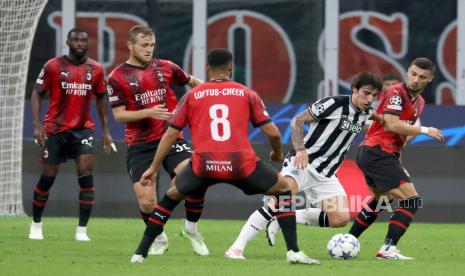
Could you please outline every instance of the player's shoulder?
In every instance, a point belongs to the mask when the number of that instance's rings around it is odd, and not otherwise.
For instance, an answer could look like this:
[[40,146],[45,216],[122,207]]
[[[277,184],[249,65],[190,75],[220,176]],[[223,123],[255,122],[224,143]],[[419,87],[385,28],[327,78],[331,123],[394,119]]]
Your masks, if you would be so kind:
[[322,98],[315,103],[323,104],[324,103],[328,105],[336,105],[341,106],[345,104],[349,104],[350,99],[350,95],[338,95],[334,96],[329,96]]
[[98,61],[88,57],[86,60],[86,65],[99,68],[103,69],[103,65],[99,62]]
[[386,94],[394,94],[402,96],[407,96],[408,94],[407,87],[406,89],[405,83],[398,83],[393,85],[388,89],[386,90]]
[[46,61],[46,63],[44,65],[45,68],[49,68],[54,66],[58,66],[60,64],[64,63],[66,60],[64,56],[63,55],[61,56],[54,57]]
[[167,67],[170,68],[174,66],[177,66],[177,64],[170,60],[166,59],[160,59],[156,58],[158,59],[153,59],[152,62],[153,62],[159,66],[163,67]]
[[127,63],[122,63],[116,67],[109,73],[108,78],[119,78],[123,73],[124,75],[124,71],[127,70],[127,66],[124,65]]

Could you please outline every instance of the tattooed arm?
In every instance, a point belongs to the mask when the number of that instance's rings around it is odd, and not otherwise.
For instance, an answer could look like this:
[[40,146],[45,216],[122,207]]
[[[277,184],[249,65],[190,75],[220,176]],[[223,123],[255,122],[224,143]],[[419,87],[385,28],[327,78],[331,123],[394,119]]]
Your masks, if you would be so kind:
[[307,109],[292,119],[291,124],[291,135],[292,143],[293,147],[296,152],[296,155],[294,161],[294,166],[299,169],[303,169],[307,166],[308,162],[308,157],[303,140],[304,136],[304,125],[309,124],[315,122],[315,120],[308,109]]

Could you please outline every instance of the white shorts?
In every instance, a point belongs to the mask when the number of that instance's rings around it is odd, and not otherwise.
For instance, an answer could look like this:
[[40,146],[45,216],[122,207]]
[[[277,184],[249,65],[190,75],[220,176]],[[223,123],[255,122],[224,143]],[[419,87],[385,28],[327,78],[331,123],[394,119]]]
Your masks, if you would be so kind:
[[324,200],[332,197],[341,196],[347,196],[345,191],[340,182],[336,176],[327,177],[317,172],[314,166],[308,165],[306,169],[300,170],[294,167],[294,156],[289,159],[286,159],[284,163],[287,163],[287,166],[283,166],[281,173],[284,176],[289,176],[295,179],[297,183],[299,192],[304,192],[308,201],[313,205],[318,204]]

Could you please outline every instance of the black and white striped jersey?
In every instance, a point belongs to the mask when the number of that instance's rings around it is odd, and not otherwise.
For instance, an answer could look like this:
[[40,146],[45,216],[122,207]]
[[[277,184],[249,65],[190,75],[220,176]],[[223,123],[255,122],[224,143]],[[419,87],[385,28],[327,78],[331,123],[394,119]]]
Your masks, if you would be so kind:
[[[351,96],[335,96],[323,98],[311,105],[307,110],[317,121],[311,124],[308,132],[304,138],[305,147],[309,157],[309,165],[314,167],[320,174],[330,177],[336,172],[343,160],[353,140],[358,133],[362,131],[362,127],[368,119],[372,112],[371,110],[363,111],[359,111],[352,103]],[[295,155],[295,151],[291,151],[291,155]]]

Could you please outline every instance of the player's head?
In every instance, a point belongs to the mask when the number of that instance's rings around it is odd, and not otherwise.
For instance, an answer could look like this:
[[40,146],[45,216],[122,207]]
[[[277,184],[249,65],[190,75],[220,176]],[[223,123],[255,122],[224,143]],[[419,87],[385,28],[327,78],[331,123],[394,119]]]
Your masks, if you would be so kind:
[[217,49],[213,49],[208,52],[207,61],[207,73],[209,78],[215,77],[215,78],[223,76],[229,78],[232,76],[233,66],[233,57],[230,51],[226,49],[219,48]]
[[137,61],[142,64],[147,64],[153,58],[153,54],[155,47],[156,42],[155,39],[155,34],[153,30],[148,26],[136,25],[129,30],[128,35],[128,39],[127,44],[130,51],[131,58],[135,59]]
[[408,89],[412,92],[417,93],[421,93],[428,84],[432,81],[436,67],[434,63],[429,59],[424,57],[420,57],[413,60],[410,65],[407,72],[407,78],[406,85]]
[[82,28],[77,27],[70,30],[67,35],[66,45],[69,47],[69,51],[70,55],[71,55],[79,59],[80,59],[86,56],[88,48],[89,43],[88,40],[88,34],[86,30]]
[[402,79],[398,74],[394,73],[386,73],[383,75],[382,82],[383,85],[382,90],[384,91],[390,88],[391,86],[400,82],[402,82]]
[[371,72],[361,72],[354,77],[352,83],[352,95],[351,99],[354,106],[361,110],[365,110],[369,108],[373,102],[378,96],[382,88],[382,80],[375,74]]

